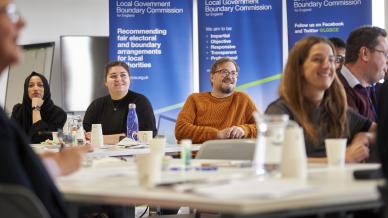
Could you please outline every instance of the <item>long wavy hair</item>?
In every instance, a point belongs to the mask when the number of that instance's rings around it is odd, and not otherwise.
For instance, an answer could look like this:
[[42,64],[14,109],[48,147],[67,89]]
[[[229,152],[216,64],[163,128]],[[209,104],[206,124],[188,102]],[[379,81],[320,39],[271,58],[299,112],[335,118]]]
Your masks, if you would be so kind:
[[[313,109],[312,104],[307,101],[303,94],[303,90],[305,87],[306,81],[304,77],[303,66],[309,54],[312,47],[316,44],[321,43],[325,43],[329,45],[335,54],[335,50],[333,44],[328,39],[316,36],[308,36],[297,42],[290,52],[288,57],[279,91],[280,95],[288,104],[295,117],[300,123],[311,142],[316,143],[318,142],[318,127],[313,124],[310,115]],[[333,67],[334,78],[333,82],[325,92],[321,103],[322,111],[321,116],[324,116],[320,125],[323,126],[324,130],[327,134],[327,137],[342,137],[346,136],[348,130],[347,119],[347,107],[345,90],[344,89],[338,78],[334,68]]]

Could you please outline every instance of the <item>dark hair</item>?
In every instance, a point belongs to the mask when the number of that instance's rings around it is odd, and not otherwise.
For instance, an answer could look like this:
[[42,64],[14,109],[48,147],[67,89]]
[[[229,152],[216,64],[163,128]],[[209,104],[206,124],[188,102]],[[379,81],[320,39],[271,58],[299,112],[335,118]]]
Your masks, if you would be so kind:
[[346,48],[346,44],[345,44],[344,40],[340,39],[342,38],[336,37],[333,37],[329,38],[329,39],[335,47],[336,48],[344,48],[344,49]]
[[129,67],[125,62],[119,61],[115,61],[111,62],[105,65],[105,74],[104,79],[106,82],[108,74],[108,73],[111,68],[116,66],[120,66],[123,67],[127,72],[129,77],[130,76],[131,76],[130,72]]
[[23,103],[27,104],[27,105],[31,106],[31,100],[29,96],[28,95],[28,89],[29,83],[32,77],[35,76],[39,77],[41,80],[43,84],[44,92],[44,96],[42,96],[42,98],[45,102],[49,100],[51,100],[51,96],[50,87],[48,82],[44,75],[34,71],[25,79],[24,86]]
[[357,61],[359,53],[361,47],[365,47],[369,49],[374,49],[376,45],[377,47],[378,42],[378,38],[379,36],[386,37],[387,35],[386,31],[383,29],[378,27],[372,26],[362,26],[352,31],[349,36],[346,43],[346,48],[345,63],[353,63]]
[[235,65],[236,71],[239,72],[239,67],[235,60],[231,58],[227,57],[222,57],[224,58],[221,58],[215,61],[211,66],[210,70],[210,74],[214,74],[216,72],[218,65],[223,64],[221,63],[231,62]]

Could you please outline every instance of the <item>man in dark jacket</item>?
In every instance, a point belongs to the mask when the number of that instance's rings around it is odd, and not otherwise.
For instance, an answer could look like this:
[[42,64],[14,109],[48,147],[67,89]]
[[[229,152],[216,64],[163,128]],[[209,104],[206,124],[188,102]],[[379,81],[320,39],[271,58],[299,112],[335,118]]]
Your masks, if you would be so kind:
[[[68,174],[78,169],[81,164],[83,155],[89,147],[67,149],[66,151],[57,153],[45,153],[40,159],[31,148],[25,134],[18,128],[16,124],[9,120],[2,108],[0,106],[0,183],[5,184],[20,185],[32,191],[40,200],[46,208],[51,217],[67,217],[67,213],[61,196],[52,180],[51,176],[64,175]],[[9,0],[0,0],[0,73],[4,71],[8,66],[17,63],[20,59],[21,55],[21,51],[17,43],[18,36],[20,31],[24,25],[24,21],[20,18],[15,5]]]

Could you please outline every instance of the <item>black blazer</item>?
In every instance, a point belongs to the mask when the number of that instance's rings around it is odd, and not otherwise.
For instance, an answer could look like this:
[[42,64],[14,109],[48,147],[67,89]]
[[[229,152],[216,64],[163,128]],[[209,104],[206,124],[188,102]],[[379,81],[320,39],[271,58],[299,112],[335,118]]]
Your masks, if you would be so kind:
[[26,135],[22,131],[18,129],[17,125],[9,120],[3,110],[0,107],[0,183],[19,185],[23,186],[32,191],[41,201],[48,211],[51,217],[60,218],[67,216],[62,197],[38,156],[35,153],[30,146]]

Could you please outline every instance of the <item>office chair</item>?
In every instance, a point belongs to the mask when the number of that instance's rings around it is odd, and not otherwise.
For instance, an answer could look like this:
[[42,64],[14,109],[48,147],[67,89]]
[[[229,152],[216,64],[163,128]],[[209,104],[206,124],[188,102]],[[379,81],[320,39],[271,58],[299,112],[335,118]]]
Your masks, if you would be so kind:
[[380,199],[382,200],[383,204],[383,214],[385,214],[381,217],[388,218],[388,189],[387,185],[383,184],[385,185],[378,186],[378,188],[380,195]]
[[2,217],[23,218],[34,217],[49,218],[50,217],[46,209],[39,199],[31,191],[26,188],[22,186],[5,184],[0,184],[0,209]]
[[213,140],[207,141],[202,144],[200,149],[196,157],[198,159],[210,159],[233,160],[253,160],[256,144],[256,139],[231,139],[229,140]]

